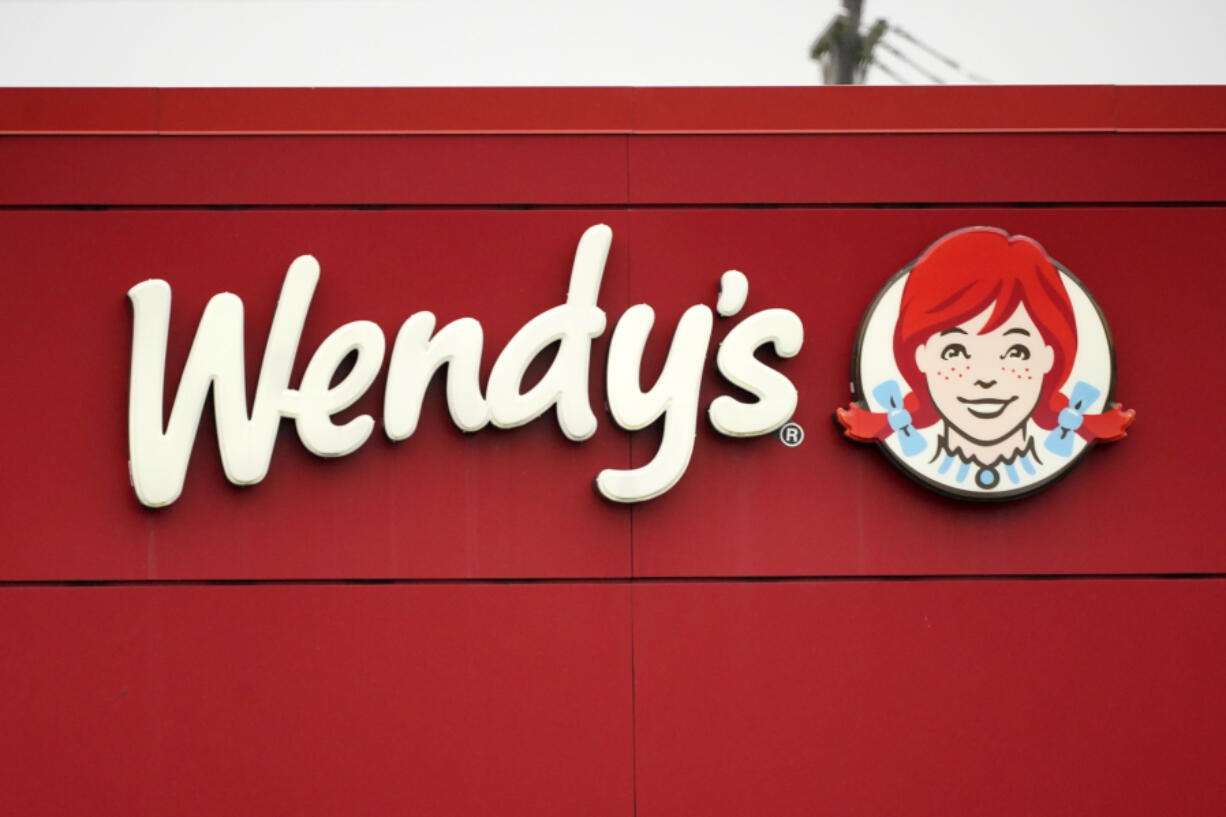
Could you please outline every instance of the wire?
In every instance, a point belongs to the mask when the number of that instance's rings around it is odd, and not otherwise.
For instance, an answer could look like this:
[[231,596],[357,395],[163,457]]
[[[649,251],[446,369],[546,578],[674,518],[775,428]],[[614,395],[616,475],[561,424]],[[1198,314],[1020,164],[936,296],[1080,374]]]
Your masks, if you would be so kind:
[[962,74],[973,81],[990,85],[993,81],[977,75],[965,69],[956,61],[923,42],[899,26],[891,24],[889,28],[890,32],[895,34],[919,48],[946,65]]
[[872,66],[877,68],[900,84],[905,85],[913,84],[911,82],[899,74],[881,61],[880,57],[874,55],[870,63]]
[[877,43],[878,47],[883,48],[899,60],[927,78],[937,84],[947,84],[944,79],[920,65],[883,39]]

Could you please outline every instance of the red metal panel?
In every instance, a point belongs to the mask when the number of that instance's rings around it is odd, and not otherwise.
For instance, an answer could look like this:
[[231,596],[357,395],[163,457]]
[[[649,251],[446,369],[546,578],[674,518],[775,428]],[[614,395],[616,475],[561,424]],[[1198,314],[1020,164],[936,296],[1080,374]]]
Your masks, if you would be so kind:
[[181,205],[248,204],[582,204],[761,203],[1165,202],[1226,201],[1226,134],[965,134],[843,135],[615,136],[452,136],[0,137],[0,205],[102,204]]
[[0,89],[0,133],[307,133],[722,132],[972,132],[995,131],[1225,130],[1226,88],[1206,86],[969,86],[914,88],[798,86],[739,88],[14,88]]
[[[692,576],[1183,572],[1226,571],[1221,535],[1226,522],[1220,487],[1226,483],[1226,425],[1182,421],[1226,400],[1226,386],[1200,350],[1214,349],[1226,287],[1213,237],[1226,232],[1226,210],[1219,208],[1032,208],[1024,209],[938,209],[634,210],[631,215],[631,301],[655,305],[658,315],[645,382],[654,382],[670,334],[685,306],[714,302],[720,272],[735,268],[747,274],[751,288],[743,316],[767,307],[790,307],[803,320],[806,336],[800,355],[777,364],[799,389],[800,406],[794,419],[808,431],[803,446],[788,449],[772,437],[728,440],[702,424],[687,475],[667,495],[636,507],[634,515],[635,575]],[[1114,333],[1118,367],[1116,398],[1137,411],[1137,423],[1127,440],[1092,451],[1064,481],[1029,500],[977,506],[937,496],[912,483],[872,447],[847,441],[830,417],[835,407],[849,401],[848,370],[860,317],[884,282],[932,242],[954,228],[989,224],[1036,238],[1094,292]],[[709,365],[701,405],[734,390]],[[641,465],[654,455],[658,438],[645,432],[634,437],[634,461]],[[718,322],[713,350],[736,318]]]
[[974,86],[914,88],[860,87],[797,87],[691,88],[639,88],[634,91],[636,132],[881,132],[916,131],[937,132],[960,131],[1109,131],[1114,127],[1115,89],[1110,86],[1072,86],[1042,87]]
[[[108,587],[1,586],[0,813],[523,814],[1220,814],[1225,798],[1226,578],[1009,581],[988,575],[1226,573],[1220,486],[1226,483],[1226,427],[1211,416],[1226,396],[1213,356],[1225,287],[1215,243],[1226,227],[1224,88],[901,89],[0,89],[0,134],[0,172],[0,206],[4,256],[0,341],[8,351],[5,468],[0,470],[0,580],[135,581]],[[449,422],[437,378],[415,438],[392,445],[380,430],[356,455],[326,462],[307,453],[285,422],[267,480],[242,490],[224,482],[207,411],[182,499],[168,510],[141,509],[124,477],[131,285],[156,275],[174,287],[169,379],[175,384],[204,302],[225,289],[246,301],[249,392],[284,271],[295,255],[312,252],[324,268],[296,367],[342,321],[375,319],[390,338],[407,315],[428,308],[445,321],[471,314],[486,326],[483,381],[500,347],[526,319],[563,300],[575,241],[600,220],[616,232],[600,301],[613,323],[629,302],[651,303],[659,316],[643,380],[654,379],[678,315],[691,303],[713,304],[721,271],[743,269],[752,284],[745,313],[779,305],[799,312],[808,338],[800,356],[777,364],[800,388],[804,445],[723,438],[702,427],[688,473],[669,494],[631,509],[602,502],[590,488],[598,470],[651,457],[655,431],[627,437],[601,409],[607,334],[594,345],[591,394],[602,427],[588,443],[566,442],[550,415],[518,430],[461,435]],[[842,440],[828,415],[848,398],[846,374],[859,317],[884,280],[945,231],[979,222],[1034,236],[1091,287],[1115,331],[1119,397],[1140,417],[1127,441],[1093,453],[1058,487],[1011,505],[958,504],[915,487],[874,450]],[[636,576],[852,576],[854,581],[148,585],[144,579],[618,578]],[[876,581],[865,575],[975,574],[979,580]],[[351,413],[382,414],[383,377]],[[730,390],[708,364],[702,405]],[[135,209],[55,212],[46,205],[136,205]],[[625,211],[626,203],[700,207]],[[718,322],[713,350],[736,319]]]
[[0,133],[154,133],[158,126],[158,90],[146,88],[120,88],[100,89],[78,88],[0,88]]
[[0,664],[6,683],[0,706],[0,811],[6,814],[338,815],[377,814],[631,815],[633,809],[629,591],[625,585],[549,585],[24,587],[0,588]]
[[643,204],[804,203],[1129,202],[1226,201],[1226,134],[1001,134],[767,135],[643,136],[632,138],[629,149],[630,201]]
[[626,137],[616,136],[397,136],[59,137],[0,137],[0,205],[113,204],[130,205],[329,204],[508,204],[531,203],[581,204],[624,203],[626,194]]
[[[255,486],[236,489],[221,473],[211,412],[204,416],[182,498],[170,508],[151,512],[138,505],[126,475],[128,378],[132,320],[126,290],[149,277],[165,277],[173,291],[167,398],[173,394],[204,304],[216,292],[237,292],[246,303],[248,397],[252,395],[274,306],[289,262],[307,251],[318,257],[323,270],[299,351],[294,383],[325,336],[347,321],[370,318],[382,326],[390,349],[401,322],[417,310],[433,310],[441,324],[463,316],[478,317],[485,329],[483,384],[498,351],[528,319],[565,300],[575,246],[585,228],[602,221],[621,234],[626,214],[604,211],[110,211],[96,212],[25,211],[0,214],[0,246],[5,247],[6,295],[0,303],[0,340],[9,351],[6,423],[10,429],[0,487],[5,546],[0,549],[0,579],[53,579],[625,576],[629,569],[629,510],[602,502],[591,487],[599,470],[628,463],[628,439],[603,416],[599,399],[606,345],[595,343],[590,375],[601,427],[594,439],[579,445],[564,438],[552,413],[524,427],[465,435],[452,426],[436,379],[418,433],[400,444],[387,441],[381,423],[385,370],[349,414],[372,413],[377,431],[359,451],[341,459],[318,459],[302,446],[286,420],[267,479]],[[625,309],[625,247],[617,243],[610,256],[600,302],[613,316]]]
[[1117,100],[1117,127],[1121,130],[1162,131],[1226,131],[1226,86],[1129,87],[1125,86],[1114,89]]
[[1220,814],[1226,796],[1221,760],[1226,754],[1226,657],[1226,587],[1221,579],[1162,582],[1138,580],[1058,581],[646,584],[634,588],[637,815],[772,815],[1089,815]]
[[630,124],[631,89],[627,88],[208,88],[159,90],[161,131],[170,133],[269,132],[362,132],[628,132]]
[[[786,449],[770,438],[732,441],[703,430],[688,474],[671,492],[634,510],[636,571],[640,575],[827,575],[1218,571],[1224,564],[1216,533],[1224,520],[1215,489],[1223,482],[1224,431],[1210,422],[1193,439],[1167,418],[1179,394],[1170,384],[1200,377],[1189,348],[1209,348],[1223,286],[1211,245],[1200,238],[1222,230],[1222,209],[1037,210],[727,210],[634,212],[632,225],[617,212],[11,212],[4,217],[13,279],[3,332],[7,348],[32,350],[13,357],[12,376],[34,396],[10,402],[6,417],[24,432],[9,443],[15,467],[4,471],[6,514],[15,545],[0,552],[1,575],[8,578],[505,577],[626,575],[630,511],[600,501],[589,486],[598,470],[626,461],[626,438],[605,415],[593,441],[567,443],[548,418],[514,431],[462,436],[450,426],[436,390],[419,435],[398,446],[377,437],[348,459],[324,461],[305,453],[287,427],[266,482],[237,490],[223,480],[206,418],[184,498],[171,510],[139,510],[124,477],[129,311],[121,293],[145,276],[164,275],[176,289],[170,380],[176,379],[204,300],[220,290],[236,291],[249,300],[249,377],[255,376],[263,336],[287,260],[309,249],[322,259],[325,272],[299,360],[328,332],[347,319],[375,318],[390,336],[408,313],[429,307],[444,321],[471,313],[487,324],[486,364],[521,322],[562,299],[573,243],[584,227],[604,219],[618,235],[601,302],[613,319],[625,308],[625,258],[634,257],[632,300],[654,304],[660,315],[652,359],[658,367],[664,341],[685,305],[713,300],[719,272],[736,266],[751,276],[750,310],[781,305],[797,310],[809,333],[802,355],[781,364],[803,395],[797,419],[811,432],[802,449]],[[945,231],[972,223],[991,223],[1037,237],[1097,293],[1116,334],[1120,366],[1118,396],[1140,412],[1138,431],[1125,443],[1096,452],[1060,486],[1032,500],[991,507],[957,505],[911,485],[874,452],[843,440],[829,421],[829,411],[847,399],[846,370],[859,314],[888,276]],[[596,342],[591,393],[599,411],[605,339]],[[1222,398],[1220,382],[1201,378],[1197,393],[1207,406]],[[636,438],[639,463],[655,451],[651,433]],[[379,416],[381,381],[360,408]],[[703,405],[725,388],[710,369]],[[1127,496],[1133,514],[1118,514],[1119,496]]]

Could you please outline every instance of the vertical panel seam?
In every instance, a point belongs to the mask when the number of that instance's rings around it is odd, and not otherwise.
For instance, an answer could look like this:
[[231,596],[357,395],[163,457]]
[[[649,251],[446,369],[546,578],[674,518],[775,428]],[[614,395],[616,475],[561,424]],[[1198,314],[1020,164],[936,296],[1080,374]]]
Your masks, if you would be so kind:
[[637,817],[638,798],[637,785],[637,705],[635,649],[635,585],[633,579],[628,583],[629,591],[630,613],[629,617],[630,625],[630,680],[632,729],[631,730],[632,743],[631,748],[632,772],[632,814]]

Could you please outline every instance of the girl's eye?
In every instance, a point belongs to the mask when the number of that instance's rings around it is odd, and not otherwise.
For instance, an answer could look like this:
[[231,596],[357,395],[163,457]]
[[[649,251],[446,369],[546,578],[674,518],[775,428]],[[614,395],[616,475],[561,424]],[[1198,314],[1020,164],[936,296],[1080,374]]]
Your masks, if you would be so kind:
[[943,349],[940,356],[942,360],[947,360],[959,358],[969,359],[969,355],[965,347],[961,344],[954,343],[947,346]]
[[1001,359],[1011,359],[1028,360],[1030,357],[1030,353],[1027,347],[1021,344],[1015,344],[1007,350]]

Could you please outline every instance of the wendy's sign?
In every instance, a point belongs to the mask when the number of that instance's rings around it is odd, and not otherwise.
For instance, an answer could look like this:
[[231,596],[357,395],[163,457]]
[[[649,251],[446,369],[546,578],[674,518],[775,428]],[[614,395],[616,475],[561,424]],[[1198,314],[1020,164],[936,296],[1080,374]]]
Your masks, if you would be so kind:
[[877,443],[905,473],[934,490],[967,499],[1011,499],[1038,491],[1065,473],[1094,443],[1121,439],[1135,416],[1111,401],[1115,361],[1106,320],[1088,291],[1033,240],[988,227],[970,227],[944,236],[887,282],[869,308],[860,327],[852,369],[853,404],[835,413],[850,439]]
[[[565,302],[528,319],[498,354],[484,386],[479,382],[484,341],[482,324],[463,317],[440,327],[430,311],[408,315],[390,345],[380,325],[362,319],[339,326],[313,353],[297,386],[289,384],[321,268],[315,257],[302,255],[290,264],[272,320],[250,409],[246,390],[243,301],[225,292],[210,299],[199,322],[167,421],[163,415],[171,290],[166,280],[148,280],[128,290],[134,313],[129,409],[129,467],[138,501],[153,508],[168,505],[180,497],[205,402],[212,396],[222,467],[232,484],[251,485],[267,477],[281,419],[290,417],[305,448],[322,457],[344,457],[366,444],[377,423],[369,414],[336,423],[333,418],[370,390],[387,362],[381,423],[389,440],[401,441],[415,434],[425,393],[436,371],[446,365],[446,401],[454,425],[466,432],[520,426],[554,410],[563,435],[576,442],[591,438],[599,424],[588,391],[592,342],[604,333],[608,320],[597,302],[613,231],[597,224],[579,238]],[[969,228],[946,236],[886,284],[862,322],[853,369],[853,404],[837,416],[851,439],[878,442],[905,471],[930,487],[965,498],[1012,498],[1037,490],[1064,472],[1095,441],[1122,438],[1133,416],[1110,403],[1113,363],[1109,332],[1091,296],[1032,240],[989,228]],[[640,364],[656,315],[646,303],[632,306],[619,317],[609,342],[606,393],[609,412],[618,427],[635,431],[662,420],[663,434],[651,460],[633,469],[607,468],[594,475],[597,491],[611,501],[633,503],[665,494],[687,472],[701,412],[699,391],[716,315],[735,320],[714,356],[715,368],[745,395],[719,395],[705,408],[712,427],[727,437],[766,435],[788,424],[798,404],[798,390],[786,376],[756,355],[766,345],[780,358],[796,356],[805,340],[801,319],[789,309],[771,308],[740,317],[750,289],[745,275],[732,269],[721,276],[718,303],[688,307],[674,329],[663,370],[648,390],[642,390]],[[543,378],[525,389],[528,368],[551,347],[557,349]]]
[[[332,418],[370,390],[382,369],[387,344],[382,328],[369,320],[340,325],[314,352],[297,387],[289,383],[306,317],[321,273],[317,259],[304,254],[290,264],[268,335],[252,407],[249,413],[244,368],[244,308],[239,296],[224,292],[210,299],[198,325],[167,423],[163,417],[166,354],[171,308],[170,284],[153,278],[129,289],[134,315],[129,407],[129,468],[134,491],[144,506],[166,507],[180,497],[205,402],[211,390],[223,469],[230,483],[257,484],[267,476],[281,418],[293,418],[300,441],[319,457],[344,457],[366,444],[376,424],[365,414],[337,424]],[[445,364],[447,405],[454,424],[467,433],[489,426],[512,429],[554,410],[564,436],[577,442],[591,438],[599,425],[588,394],[591,342],[605,332],[607,317],[597,302],[613,232],[606,224],[587,229],[578,243],[565,302],[529,319],[498,354],[483,391],[478,379],[485,336],[479,321],[464,317],[438,328],[432,312],[415,312],[402,323],[390,351],[383,402],[383,428],[390,441],[403,441],[416,432],[424,394],[435,372]],[[622,314],[610,338],[606,394],[612,419],[625,430],[641,429],[663,419],[663,435],[654,457],[639,468],[602,470],[595,476],[598,493],[615,502],[639,502],[665,493],[685,474],[693,450],[699,413],[699,388],[713,328],[713,309],[700,303],[687,308],[675,329],[663,370],[649,390],[641,390],[640,362],[655,319],[652,307],[639,303]],[[780,358],[796,355],[804,340],[800,319],[788,309],[766,309],[739,319],[720,345],[714,362],[723,377],[755,398],[748,402],[729,395],[718,396],[708,407],[709,420],[722,435],[744,437],[768,434],[787,422],[797,406],[797,390],[787,378],[754,356],[767,343]],[[745,305],[749,283],[741,272],[729,271],[722,275],[717,310],[724,319],[737,316]],[[543,378],[525,390],[524,379],[534,360],[556,345],[556,353]]]

